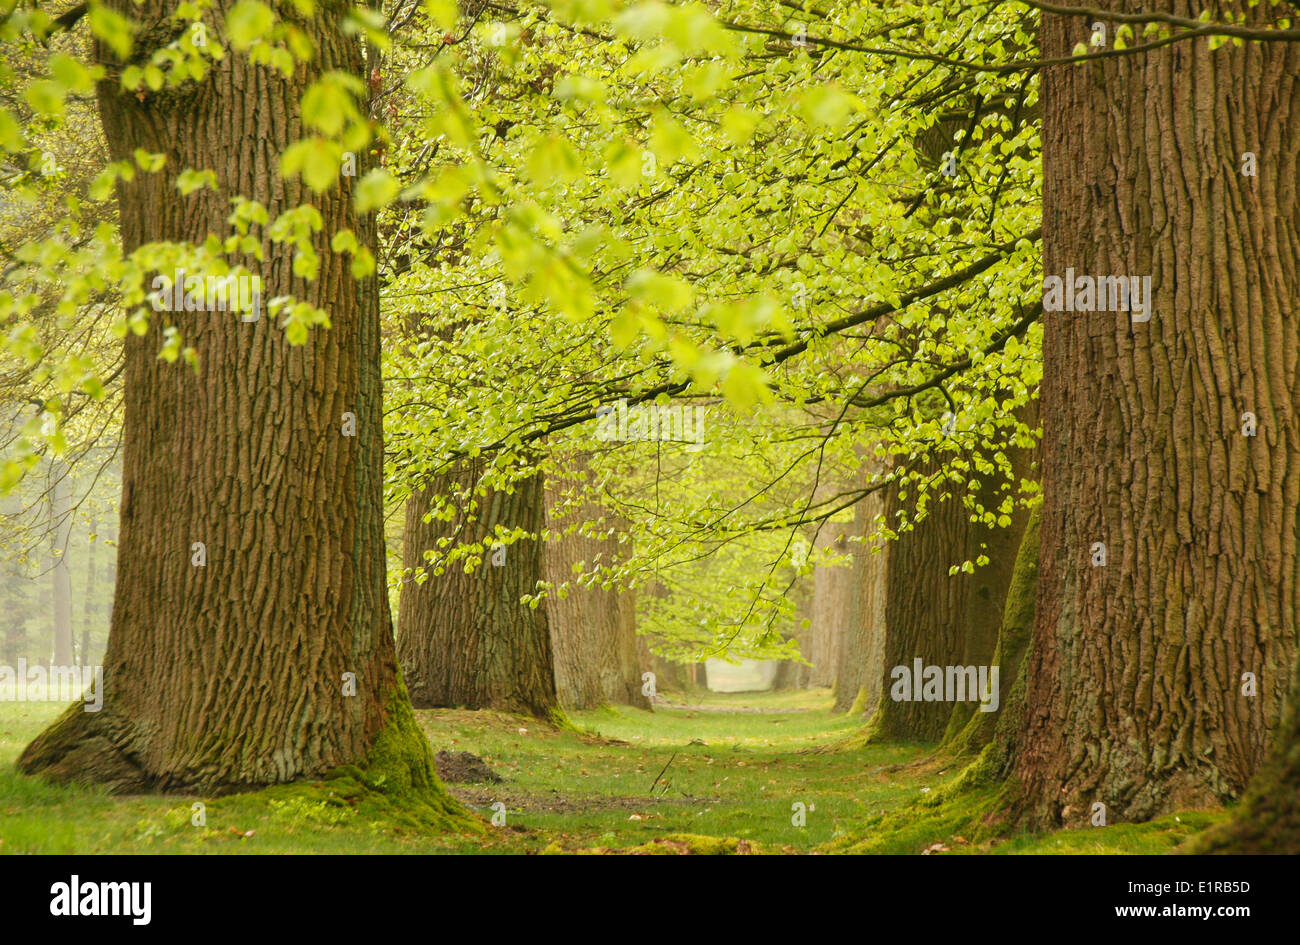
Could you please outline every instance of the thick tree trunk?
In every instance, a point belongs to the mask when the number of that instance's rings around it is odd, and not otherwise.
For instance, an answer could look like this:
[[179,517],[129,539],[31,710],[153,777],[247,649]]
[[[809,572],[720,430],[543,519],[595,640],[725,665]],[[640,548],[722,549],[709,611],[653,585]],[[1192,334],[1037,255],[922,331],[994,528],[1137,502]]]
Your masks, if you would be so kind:
[[[1295,653],[1300,593],[1300,462],[1300,376],[1300,191],[1299,45],[1276,42],[1211,50],[1199,40],[1081,67],[1053,67],[1044,73],[1044,274],[1150,275],[1149,321],[1135,321],[1125,312],[1048,311],[1044,318],[1042,561],[1024,743],[1018,762],[1026,822],[1045,827],[1086,823],[1093,803],[1105,803],[1111,823],[1144,819],[1168,810],[1222,802],[1238,796],[1259,764],[1278,719]],[[1083,19],[1043,16],[1043,56],[1064,56],[1087,35]],[[1242,175],[1245,151],[1256,153],[1258,176]],[[1257,419],[1257,435],[1242,435],[1248,411]],[[1104,1],[1103,8],[1135,11],[1139,4]],[[1105,566],[1094,566],[1096,543],[1105,543]],[[1247,672],[1257,681],[1257,695],[1243,690]]]
[[[965,640],[962,666],[998,665],[996,656],[1007,612],[1008,593],[1016,574],[1024,537],[1031,513],[1021,507],[1010,514],[1011,522],[1008,526],[991,528],[979,523],[969,523],[967,554],[971,561],[985,555],[989,561],[966,578]],[[991,713],[981,712],[976,701],[954,702],[944,739],[946,745],[961,737],[973,717]],[[1011,489],[1017,489],[1020,478],[1036,478],[1040,457],[1036,449],[1011,448],[1008,453],[1016,481]],[[1009,493],[1004,491],[1007,484],[999,474],[982,478],[977,500],[987,512],[995,512]],[[1037,404],[1032,402],[1023,407],[1018,416],[1030,426],[1037,425]],[[1010,687],[1015,678],[1015,669],[999,667],[999,687]],[[1037,551],[1035,546],[1033,562],[1036,576]],[[1036,581],[1029,588],[1036,590]]]
[[[279,153],[303,134],[297,106],[304,88],[327,69],[363,75],[360,45],[340,28],[345,7],[334,4],[299,22],[318,54],[289,77],[229,50],[202,82],[159,92],[120,90],[119,67],[101,44],[96,55],[111,66],[97,93],[111,157],[130,161],[136,149],[166,155],[166,169],[119,183],[120,228],[126,252],[156,239],[197,243],[228,230],[232,196],[260,200],[271,217],[310,201],[325,223],[313,239],[321,266],[315,282],[293,275],[293,246],[263,239],[264,260],[238,259],[261,277],[264,299],[288,294],[325,308],[333,326],[294,348],[271,317],[245,323],[233,312],[174,312],[153,318],[147,334],[126,339],[123,488],[117,581],[104,669],[105,705],[95,714],[76,704],[22,753],[21,769],[125,790],[216,792],[318,776],[337,766],[382,767],[386,783],[456,809],[441,790],[398,675],[385,585],[378,305],[374,281],[353,278],[349,258],[329,251],[332,233],[350,227],[367,243],[374,232],[351,208],[351,179],[319,196],[278,175]],[[141,60],[176,35],[175,2],[112,0],[107,4],[140,24],[134,53]],[[157,358],[168,319],[198,354],[201,373]],[[175,175],[187,168],[214,170],[218,186],[181,197]],[[356,414],[356,436],[343,435],[343,414]],[[219,0],[213,10],[222,17],[232,4]]]
[[[408,503],[404,541],[404,568],[409,575],[426,566],[425,552],[439,549],[440,539],[477,546],[474,555],[450,563],[442,574],[430,572],[424,580],[410,579],[403,587],[399,605],[398,653],[413,703],[419,707],[461,706],[473,709],[490,708],[547,718],[558,707],[546,605],[531,607],[520,599],[537,591],[542,575],[541,529],[545,519],[542,474],[515,483],[512,492],[490,489],[473,497],[473,504],[449,522],[425,521],[433,494],[466,495],[475,488],[486,467],[482,459],[463,461],[455,471],[413,495]],[[498,527],[507,534],[519,528],[529,536],[509,543],[497,543]]]
[[[617,564],[625,555],[616,533],[626,529],[626,523],[615,520],[595,503],[585,502],[565,517],[555,518],[551,507],[561,499],[558,483],[547,482],[547,530],[556,536],[545,543],[544,576],[555,587],[573,581],[563,596],[553,591],[547,598],[546,609],[554,660],[556,689],[560,704],[566,708],[583,709],[613,703],[649,708],[649,699],[642,694],[636,632],[635,593],[631,589],[585,587],[575,582],[574,564],[586,570],[593,566]],[[589,537],[583,530],[602,532],[614,527],[614,537]],[[576,524],[579,530],[567,535],[562,532]]]
[[[889,544],[885,581],[884,636],[879,674],[881,695],[872,724],[874,733],[892,739],[937,741],[944,733],[954,705],[947,701],[921,701],[917,692],[908,700],[894,699],[894,667],[904,667],[910,674],[918,658],[924,666],[961,666],[965,647],[968,575],[949,575],[949,569],[966,561],[969,513],[956,494],[943,499],[933,492],[928,501],[926,517]],[[892,489],[886,504],[888,520],[893,524],[897,512],[905,507]],[[911,499],[906,507],[912,515]]]

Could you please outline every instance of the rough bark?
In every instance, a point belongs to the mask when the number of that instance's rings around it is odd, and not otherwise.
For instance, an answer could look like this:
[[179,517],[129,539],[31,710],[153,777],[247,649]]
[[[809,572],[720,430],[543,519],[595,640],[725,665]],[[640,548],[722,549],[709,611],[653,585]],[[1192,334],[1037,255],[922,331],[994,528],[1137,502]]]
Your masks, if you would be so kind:
[[[931,494],[925,517],[889,544],[885,579],[884,636],[879,667],[880,696],[872,724],[873,733],[884,737],[905,740],[937,740],[944,734],[953,706],[949,701],[895,701],[891,696],[891,672],[896,665],[910,669],[918,657],[927,665],[961,665],[964,652],[968,577],[961,573],[951,576],[948,569],[966,560],[969,514],[958,496]],[[901,501],[892,489],[886,503],[887,519],[892,523],[900,509],[914,515],[912,498]]]
[[1294,670],[1288,708],[1268,757],[1253,779],[1245,796],[1228,821],[1189,841],[1185,852],[1235,854],[1300,854],[1300,659]]
[[[122,492],[118,571],[104,669],[105,705],[95,714],[74,705],[26,749],[19,762],[24,771],[102,784],[117,791],[161,790],[213,793],[322,775],[339,765],[383,771],[386,782],[456,810],[439,785],[398,675],[385,585],[378,303],[373,279],[355,280],[347,257],[329,251],[332,233],[350,227],[368,244],[374,232],[351,208],[351,177],[320,196],[277,174],[280,151],[303,135],[297,105],[305,88],[327,69],[364,75],[360,44],[341,29],[344,5],[327,3],[309,20],[298,21],[318,53],[289,77],[229,50],[202,82],[162,91],[123,92],[111,52],[97,44],[96,57],[110,66],[97,94],[111,158],[130,161],[137,148],[166,156],[166,169],[117,184],[123,250],[161,239],[193,243],[227,232],[232,197],[242,194],[265,205],[270,217],[310,201],[325,223],[313,239],[321,267],[314,282],[293,275],[293,246],[263,240],[264,261],[236,259],[261,276],[264,299],[286,294],[325,308],[333,325],[295,348],[270,317],[247,323],[231,312],[175,312],[152,318],[147,334],[125,339]],[[144,59],[179,30],[174,2],[109,0],[108,5],[139,23],[135,55]],[[157,358],[168,319],[197,353],[201,372]],[[186,167],[214,171],[217,187],[180,196],[174,178]],[[342,435],[343,413],[356,416],[356,437]],[[195,542],[206,545],[206,566],[195,566]],[[344,674],[355,674],[355,695],[348,695]],[[218,0],[213,11],[223,17],[231,3]]]
[[[1044,77],[1044,273],[1151,275],[1151,320],[1134,323],[1126,312],[1047,312],[1044,320],[1042,560],[1024,744],[1018,762],[1025,822],[1044,827],[1085,823],[1092,803],[1105,803],[1111,823],[1144,819],[1168,810],[1223,802],[1240,795],[1264,755],[1281,710],[1295,649],[1300,577],[1296,548],[1300,502],[1300,377],[1300,192],[1299,45],[1270,43],[1210,51],[1202,42],[1185,42],[1143,55],[1046,70]],[[1043,16],[1043,56],[1065,56],[1086,35],[1082,19]],[[1241,174],[1245,151],[1257,153],[1258,177]],[[1095,541],[1107,546],[1106,566],[1090,565]],[[1243,673],[1256,674],[1258,695],[1242,695]],[[1242,435],[1245,411],[1258,417],[1257,435]],[[1103,9],[1133,11],[1140,5],[1105,0]],[[1193,18],[1205,5],[1195,2],[1180,11]]]
[[[554,661],[557,697],[564,708],[583,709],[613,703],[649,708],[649,699],[642,694],[636,630],[635,591],[627,589],[580,586],[575,579],[595,565],[612,565],[624,558],[626,545],[620,545],[616,534],[627,527],[593,502],[583,502],[564,517],[556,517],[552,507],[562,499],[558,483],[547,482],[547,530],[553,537],[545,543],[544,577],[554,587],[571,582],[563,596],[554,591],[547,597],[546,608]],[[614,536],[593,537],[583,532],[602,532],[614,528]],[[570,534],[561,534],[576,525],[578,529]],[[576,564],[581,569],[576,576],[573,569]]]
[[[427,565],[425,551],[439,551],[441,538],[477,547],[474,555],[450,563],[441,575],[430,571],[422,581],[416,576],[403,585],[399,606],[397,651],[413,703],[418,707],[458,706],[475,709],[489,708],[547,718],[558,708],[546,604],[533,607],[520,599],[537,592],[543,571],[540,535],[544,519],[544,484],[540,473],[513,484],[513,490],[487,488],[464,505],[451,522],[425,521],[433,495],[469,495],[485,472],[483,459],[463,461],[457,468],[414,494],[408,502],[404,543],[404,570],[411,576]],[[528,536],[497,547],[498,526],[506,534],[520,528]]]
[[[971,561],[986,555],[988,562],[966,578],[965,638],[962,665],[997,665],[995,653],[998,649],[1007,613],[1009,589],[1014,581],[1030,516],[1029,510],[1019,508],[1010,514],[1011,522],[1007,527],[989,528],[978,523],[969,524],[967,553]],[[1011,448],[1008,454],[1015,482],[1008,484],[1000,475],[986,476],[981,480],[977,501],[988,511],[997,510],[1008,493],[1005,488],[1017,489],[1021,478],[1036,479],[1040,457],[1036,449]],[[960,737],[974,716],[991,714],[980,712],[977,702],[955,702],[944,738],[945,744]],[[1031,427],[1037,424],[1037,403],[1032,401],[1019,410],[1019,418]],[[1000,687],[1009,687],[1015,679],[1015,669],[999,669]],[[1034,568],[1036,573],[1037,560],[1035,547]]]

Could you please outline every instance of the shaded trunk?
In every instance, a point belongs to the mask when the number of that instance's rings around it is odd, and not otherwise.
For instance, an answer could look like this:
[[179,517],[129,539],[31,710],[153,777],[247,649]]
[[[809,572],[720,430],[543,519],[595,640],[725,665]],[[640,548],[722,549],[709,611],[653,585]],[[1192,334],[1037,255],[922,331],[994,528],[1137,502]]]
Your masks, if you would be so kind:
[[[961,664],[967,666],[999,666],[999,687],[1010,687],[1015,678],[1015,667],[1001,667],[995,654],[999,646],[1007,613],[1009,589],[1014,581],[1031,512],[1021,507],[1010,513],[1010,525],[990,528],[980,523],[969,523],[967,554],[971,561],[984,554],[989,562],[966,577],[967,589],[965,620],[965,642]],[[954,702],[944,738],[945,744],[960,737],[974,716],[991,714],[980,710],[980,704],[974,701]],[[986,511],[995,514],[1009,493],[1003,490],[1009,484],[1000,476],[985,476],[976,497]],[[1013,448],[1008,451],[1015,482],[1010,488],[1018,488],[1020,478],[1036,478],[1039,457],[1036,450]],[[1036,403],[1031,402],[1021,409],[1018,417],[1030,426],[1036,425],[1037,415]],[[1037,548],[1035,544],[1033,563],[1036,576]],[[1027,587],[1035,591],[1036,582]]]
[[[1042,558],[1024,745],[1017,763],[1025,821],[1040,827],[1086,823],[1093,803],[1105,803],[1110,823],[1141,820],[1169,810],[1224,802],[1240,794],[1260,762],[1278,721],[1294,656],[1300,597],[1300,521],[1300,376],[1300,203],[1299,46],[1290,42],[1210,49],[1190,41],[1142,55],[1047,70],[1044,76],[1044,274],[1151,276],[1146,321],[1107,303],[1108,311],[1048,311],[1044,319]],[[1043,57],[1064,56],[1086,35],[1082,19],[1043,16]],[[1243,175],[1242,153],[1257,153],[1258,176]],[[1247,672],[1256,680],[1256,694],[1242,692]],[[1255,436],[1245,434],[1248,412],[1258,421]],[[1138,9],[1106,0],[1104,9]]]
[[[486,469],[483,459],[462,461],[452,473],[439,478],[408,500],[404,544],[404,569],[409,576],[426,567],[425,552],[440,549],[440,539],[473,546],[472,555],[450,563],[443,572],[407,579],[400,596],[397,651],[412,700],[417,707],[459,706],[474,709],[488,708],[547,717],[558,707],[546,605],[531,606],[520,599],[537,592],[542,575],[542,550],[539,538],[544,518],[543,481],[540,473],[514,484],[513,491],[490,489],[473,496],[450,521],[425,521],[433,495],[469,495]],[[506,543],[498,538],[521,529],[525,537]]]
[[[944,734],[953,705],[941,697],[927,701],[911,682],[918,659],[922,668],[960,665],[965,649],[968,576],[962,573],[950,576],[949,569],[967,560],[969,513],[956,494],[943,494],[944,485],[928,497],[927,515],[887,546],[883,640],[879,651],[882,658],[878,668],[881,695],[871,728],[877,735],[904,740],[937,740]],[[890,489],[886,504],[887,521],[896,523],[899,510],[915,515],[913,499],[899,501],[897,489]],[[906,692],[896,687],[903,676],[910,683]]]
[[[559,489],[547,483],[547,530],[557,535],[545,543],[544,576],[555,587],[573,581],[565,592],[552,592],[545,601],[554,660],[556,689],[560,704],[566,708],[583,709],[616,702],[649,709],[649,699],[642,694],[636,630],[635,592],[630,589],[585,587],[575,583],[574,565],[581,567],[579,573],[596,565],[613,565],[626,556],[616,534],[626,530],[626,523],[615,520],[595,503],[585,502],[564,518],[553,517],[552,505],[560,500]],[[602,532],[612,528],[616,533],[609,537],[591,537],[583,531]],[[573,534],[558,535],[573,524],[580,526]]]
[[[57,778],[98,782],[112,789],[216,792],[318,776],[340,765],[383,766],[385,781],[456,810],[438,784],[398,675],[385,585],[378,299],[373,278],[354,279],[348,258],[329,251],[331,235],[347,227],[373,247],[373,227],[353,212],[350,177],[320,196],[278,174],[279,153],[304,134],[297,108],[304,89],[327,69],[364,75],[360,46],[342,30],[343,7],[334,4],[297,23],[317,51],[289,77],[229,50],[203,81],[156,93],[121,91],[111,53],[99,44],[95,54],[110,67],[97,92],[110,155],[125,162],[138,148],[166,155],[165,170],[118,183],[121,237],[127,253],[155,239],[200,243],[211,234],[227,234],[232,196],[261,201],[271,218],[308,201],[321,213],[324,228],[311,238],[321,266],[314,282],[295,276],[293,244],[262,239],[263,262],[248,255],[237,260],[261,276],[264,299],[286,294],[327,309],[332,324],[295,348],[271,317],[245,323],[236,312],[178,311],[153,316],[147,334],[125,338],[122,498],[114,606],[104,665],[105,703],[97,714],[75,705],[25,749],[19,766]],[[175,2],[112,0],[107,5],[141,23],[134,54],[142,60],[175,34]],[[198,355],[200,373],[157,357],[169,321]],[[217,187],[180,196],[175,176],[185,168],[212,169]],[[344,435],[344,413],[355,414],[355,436]],[[214,10],[223,17],[231,4],[219,0]]]
[[1023,699],[1025,653],[1033,630],[1037,590],[1040,540],[1040,508],[1036,508],[1028,515],[1004,600],[1003,613],[992,663],[999,668],[998,709],[991,712],[979,711],[979,706],[971,703],[964,726],[945,741],[944,747],[958,754],[977,752],[996,739],[1001,743],[998,747],[998,776],[1005,775],[1014,756],[1023,721]]
[[886,506],[883,494],[877,491],[858,502],[855,508],[854,532],[869,539],[853,547],[853,563],[850,569],[850,602],[837,656],[835,712],[853,712],[872,711],[878,706],[881,693],[881,667],[883,655],[889,550],[888,543],[869,541]]
[[[853,579],[852,566],[845,564],[815,566],[811,625],[808,633],[812,642],[810,686],[818,688],[834,686],[843,628],[848,620],[852,603]],[[841,555],[849,550],[842,534],[846,526],[828,521],[821,528],[814,545],[815,549],[831,549]]]
[[684,692],[690,687],[686,667],[682,664],[674,662],[652,654],[650,667],[656,678],[656,686],[657,694],[661,695],[665,691]]
[[1253,854],[1300,854],[1300,660],[1294,671],[1288,707],[1270,753],[1252,781],[1245,796],[1228,821],[1190,840],[1185,852],[1196,853]]

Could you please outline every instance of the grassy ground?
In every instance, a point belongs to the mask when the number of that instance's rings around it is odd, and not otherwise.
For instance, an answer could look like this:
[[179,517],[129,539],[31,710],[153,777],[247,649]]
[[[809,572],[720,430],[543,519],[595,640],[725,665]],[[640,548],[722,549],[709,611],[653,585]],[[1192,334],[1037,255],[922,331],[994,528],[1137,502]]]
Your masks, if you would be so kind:
[[[502,803],[506,822],[477,836],[438,836],[363,805],[356,809],[324,792],[289,786],[233,797],[110,797],[88,789],[54,786],[15,773],[12,763],[23,746],[60,711],[55,705],[0,703],[0,853],[128,852],[281,853],[559,852],[636,850],[640,852],[802,852],[853,850],[865,852],[1162,853],[1221,817],[1223,812],[1190,812],[1142,825],[1118,825],[976,845],[960,836],[961,809],[926,814],[926,797],[956,771],[933,759],[928,746],[879,745],[849,750],[827,749],[861,724],[830,713],[827,692],[681,695],[692,707],[659,707],[653,713],[622,707],[571,714],[577,732],[494,712],[418,711],[419,719],[434,748],[478,754],[505,780],[498,784],[452,785],[455,795],[487,820]],[[920,804],[918,817],[893,817],[903,807]],[[204,826],[193,825],[195,802],[203,803]],[[793,823],[801,804],[805,825]]]

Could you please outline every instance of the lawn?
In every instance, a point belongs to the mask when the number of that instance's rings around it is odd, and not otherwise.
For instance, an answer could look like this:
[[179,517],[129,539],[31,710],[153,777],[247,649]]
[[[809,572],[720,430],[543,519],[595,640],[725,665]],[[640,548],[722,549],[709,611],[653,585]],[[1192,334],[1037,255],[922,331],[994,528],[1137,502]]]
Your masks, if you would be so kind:
[[0,703],[0,853],[157,853],[710,852],[762,852],[1111,853],[1163,853],[1224,815],[1221,811],[1180,813],[1143,825],[1126,824],[977,843],[962,835],[967,803],[926,806],[958,768],[925,745],[842,746],[862,723],[829,713],[831,697],[826,691],[671,695],[678,704],[649,711],[620,707],[570,713],[572,728],[490,711],[421,710],[416,713],[433,749],[478,755],[502,781],[449,785],[456,796],[484,820],[484,830],[460,835],[436,834],[413,819],[337,791],[329,783],[283,786],[236,796],[109,796],[93,789],[53,785],[17,774],[12,764],[25,744],[59,713],[58,705]]

